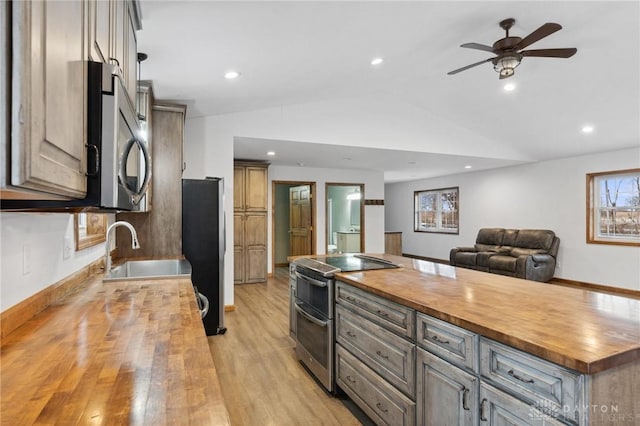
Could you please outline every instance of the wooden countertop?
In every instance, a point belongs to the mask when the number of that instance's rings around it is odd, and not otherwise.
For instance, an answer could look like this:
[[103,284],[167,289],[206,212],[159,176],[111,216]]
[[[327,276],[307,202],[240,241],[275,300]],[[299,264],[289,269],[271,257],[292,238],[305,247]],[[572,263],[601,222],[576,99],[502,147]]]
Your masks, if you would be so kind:
[[404,268],[335,274],[338,279],[388,299],[553,362],[583,373],[594,374],[625,363],[640,361],[640,300],[626,297],[519,279],[392,255],[375,255],[402,264]]
[[101,274],[92,276],[84,289],[45,310],[3,339],[0,360],[2,424],[140,424],[153,425],[164,424],[225,425],[230,423],[190,280],[174,279],[103,283]]

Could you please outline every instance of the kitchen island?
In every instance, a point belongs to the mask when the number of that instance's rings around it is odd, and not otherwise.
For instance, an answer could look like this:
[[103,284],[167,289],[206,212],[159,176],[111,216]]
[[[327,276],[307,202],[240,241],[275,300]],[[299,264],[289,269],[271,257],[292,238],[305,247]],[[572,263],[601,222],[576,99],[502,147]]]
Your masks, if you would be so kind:
[[[402,395],[398,396],[411,409],[412,400],[416,401],[419,424],[427,412],[444,408],[430,406],[446,389],[430,394],[434,400],[425,397],[437,376],[450,374],[449,378],[468,377],[466,384],[452,390],[453,401],[460,397],[460,416],[470,413],[468,405],[475,407],[481,421],[494,412],[491,394],[519,405],[521,416],[545,415],[527,408],[539,404],[536,408],[563,418],[571,424],[638,424],[640,420],[640,299],[524,280],[391,255],[376,255],[400,264],[404,268],[344,273],[336,273],[337,287],[336,298],[346,322],[342,325],[337,319],[338,354],[344,354],[345,376],[341,383],[339,362],[337,374],[339,383],[348,388],[355,374],[384,385],[403,379],[408,384],[413,373],[405,368],[411,367],[416,342],[418,354],[416,394],[409,388],[398,387],[411,401]],[[371,332],[374,340],[398,325],[406,326],[409,345],[402,350],[393,347],[390,351],[404,354],[395,364],[404,366],[389,380],[371,373],[393,358],[385,346],[359,346],[358,341]],[[436,368],[441,359],[452,359],[449,369],[456,373],[444,373]],[[383,415],[385,403],[371,404],[371,412]],[[495,415],[499,417],[507,411],[496,403]],[[354,387],[351,394],[363,392],[365,404],[368,390],[359,391]],[[397,309],[383,303],[398,303]],[[386,396],[395,397],[394,389]]]
[[169,279],[102,283],[102,274],[97,274],[78,292],[51,306],[5,337],[2,342],[0,363],[2,424],[137,424],[154,425],[165,424],[224,425],[230,423],[190,279]]

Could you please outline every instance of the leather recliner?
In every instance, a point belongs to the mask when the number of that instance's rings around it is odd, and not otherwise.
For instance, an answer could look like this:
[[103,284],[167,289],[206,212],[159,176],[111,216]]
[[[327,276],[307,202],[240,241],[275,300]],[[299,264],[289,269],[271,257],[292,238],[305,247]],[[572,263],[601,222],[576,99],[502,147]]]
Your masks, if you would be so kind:
[[554,275],[558,250],[560,241],[553,231],[547,230],[541,230],[490,228],[481,228],[478,233],[475,245],[471,247],[455,247],[450,252],[450,265],[467,268],[504,275],[543,282],[549,281]]

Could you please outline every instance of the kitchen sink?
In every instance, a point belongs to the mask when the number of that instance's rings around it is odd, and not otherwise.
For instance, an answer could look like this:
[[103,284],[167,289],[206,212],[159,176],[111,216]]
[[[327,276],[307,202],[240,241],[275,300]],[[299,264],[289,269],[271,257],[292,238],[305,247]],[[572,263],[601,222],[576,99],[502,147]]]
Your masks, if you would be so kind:
[[159,260],[140,260],[128,261],[122,264],[112,268],[110,272],[106,273],[103,282],[114,281],[152,279],[190,278],[192,269],[190,264],[187,260],[181,259],[163,259]]

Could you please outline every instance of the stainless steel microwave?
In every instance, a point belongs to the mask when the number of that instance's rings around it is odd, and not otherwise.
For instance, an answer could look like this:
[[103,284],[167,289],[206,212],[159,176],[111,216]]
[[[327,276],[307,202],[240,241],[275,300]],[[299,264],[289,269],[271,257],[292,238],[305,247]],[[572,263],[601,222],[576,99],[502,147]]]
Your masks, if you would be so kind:
[[99,177],[99,208],[132,211],[145,210],[145,196],[151,174],[151,160],[134,105],[126,92],[122,81],[112,65],[93,62],[89,62],[88,128],[89,132],[88,152],[89,168],[93,167],[88,173],[89,177]]
[[112,65],[95,62],[87,62],[87,83],[87,193],[85,199],[63,200],[2,200],[2,210],[47,210],[54,211],[63,210],[80,211],[147,211],[146,194],[151,175],[151,161],[146,139],[142,133],[134,103],[126,92],[121,78]]

